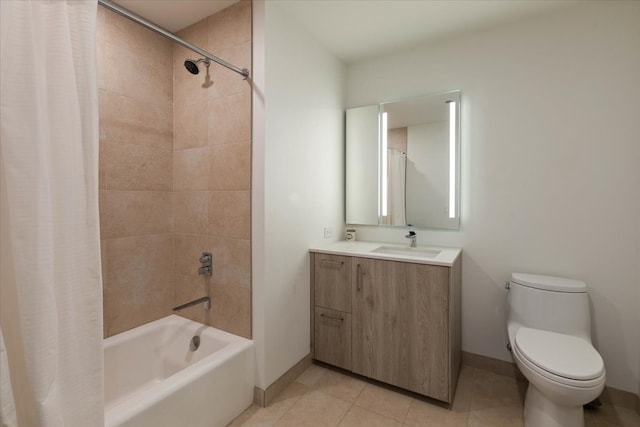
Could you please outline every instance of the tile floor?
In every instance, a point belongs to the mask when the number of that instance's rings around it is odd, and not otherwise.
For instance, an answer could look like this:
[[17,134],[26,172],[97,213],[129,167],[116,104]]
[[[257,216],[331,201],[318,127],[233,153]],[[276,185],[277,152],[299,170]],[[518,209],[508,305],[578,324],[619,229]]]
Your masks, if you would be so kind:
[[[473,426],[508,427],[523,426],[523,402],[526,386],[513,378],[466,366],[462,366],[455,399],[450,410],[437,402],[419,398],[415,395],[400,393],[318,365],[312,365],[278,396],[273,404],[266,408],[253,405],[231,423],[229,427],[337,427],[426,427]],[[640,426],[640,416],[634,411],[605,404],[596,410],[585,412],[585,423],[586,427],[603,426]]]

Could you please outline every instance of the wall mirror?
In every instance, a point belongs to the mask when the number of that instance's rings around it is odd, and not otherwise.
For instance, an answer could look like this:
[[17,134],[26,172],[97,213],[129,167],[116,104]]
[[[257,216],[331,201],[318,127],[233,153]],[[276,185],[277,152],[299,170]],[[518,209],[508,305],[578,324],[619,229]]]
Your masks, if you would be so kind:
[[346,224],[459,229],[460,91],[455,90],[362,107],[348,109],[346,115]]

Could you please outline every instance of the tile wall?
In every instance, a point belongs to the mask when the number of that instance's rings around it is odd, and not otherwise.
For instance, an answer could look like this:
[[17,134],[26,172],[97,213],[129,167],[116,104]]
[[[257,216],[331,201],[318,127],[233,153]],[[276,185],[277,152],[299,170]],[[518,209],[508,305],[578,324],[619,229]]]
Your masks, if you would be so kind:
[[[251,152],[251,82],[216,64],[210,65],[209,72],[213,85],[205,88],[206,67],[200,63],[200,75],[191,75],[184,67],[185,58],[198,59],[194,53],[174,44],[173,56],[174,78],[174,152],[175,276],[175,303],[180,304],[207,294],[212,298],[212,308],[208,313],[196,308],[182,312],[185,316],[241,336],[251,337],[251,232],[250,228]],[[242,68],[251,69],[251,2],[242,1],[215,14],[179,32],[180,37]],[[203,251],[213,252],[213,277],[197,276],[197,260]]]
[[[103,273],[105,338],[170,314],[172,306],[206,295],[212,298],[212,308],[208,313],[197,307],[182,311],[182,315],[245,337],[251,337],[250,223],[251,155],[251,90],[249,81],[213,63],[209,70],[213,86],[202,87],[207,70],[201,64],[201,73],[195,76],[185,70],[183,63],[186,58],[198,59],[195,54],[111,12],[98,7],[98,77],[100,112],[100,205]],[[238,66],[251,69],[251,3],[243,0],[181,31],[181,37]],[[214,273],[212,277],[197,276],[198,259],[203,250],[214,253]]]
[[403,127],[401,128],[389,129],[387,138],[388,142],[388,149],[393,149],[407,154],[407,149],[408,127]]
[[104,311],[104,336],[110,336],[166,315],[172,306],[174,293],[173,282],[173,100],[172,47],[170,42],[115,14],[99,7],[97,41],[100,130],[100,212],[103,273]]

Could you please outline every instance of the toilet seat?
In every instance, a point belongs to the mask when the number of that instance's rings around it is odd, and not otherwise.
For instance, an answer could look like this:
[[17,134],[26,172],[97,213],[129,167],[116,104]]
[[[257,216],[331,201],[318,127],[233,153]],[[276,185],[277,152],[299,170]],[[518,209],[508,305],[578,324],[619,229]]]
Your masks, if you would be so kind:
[[601,384],[604,380],[605,373],[603,359],[591,344],[583,339],[573,336],[535,329],[521,327],[516,334],[514,350],[519,359],[534,371],[551,380],[575,387],[592,387]]

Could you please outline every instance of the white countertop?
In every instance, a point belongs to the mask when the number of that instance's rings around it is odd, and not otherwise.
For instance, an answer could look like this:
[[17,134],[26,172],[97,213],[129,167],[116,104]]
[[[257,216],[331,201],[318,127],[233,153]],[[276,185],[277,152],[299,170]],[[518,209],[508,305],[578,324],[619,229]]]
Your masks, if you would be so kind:
[[431,250],[439,250],[440,252],[435,256],[427,258],[419,256],[413,256],[410,254],[396,254],[373,252],[372,251],[380,247],[404,249],[409,247],[406,245],[390,244],[379,242],[355,241],[339,241],[322,245],[318,245],[310,248],[309,252],[321,253],[369,258],[425,264],[448,266],[452,266],[455,261],[461,253],[461,248],[429,246],[420,246],[416,249]]

